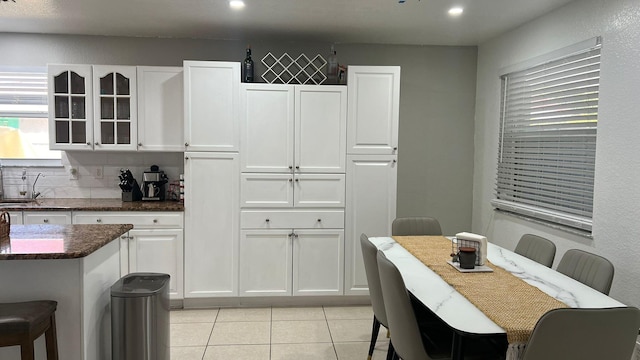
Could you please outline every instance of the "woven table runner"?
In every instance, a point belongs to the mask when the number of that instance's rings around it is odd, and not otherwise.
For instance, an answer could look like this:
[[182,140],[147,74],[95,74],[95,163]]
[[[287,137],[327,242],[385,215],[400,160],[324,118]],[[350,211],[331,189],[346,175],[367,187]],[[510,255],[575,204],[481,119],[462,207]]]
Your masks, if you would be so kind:
[[513,275],[507,271],[487,261],[486,265],[493,269],[493,272],[461,273],[446,262],[451,260],[452,242],[443,236],[394,236],[393,239],[441,277],[506,332],[509,344],[526,343],[540,317],[552,309],[568,307],[566,305]]

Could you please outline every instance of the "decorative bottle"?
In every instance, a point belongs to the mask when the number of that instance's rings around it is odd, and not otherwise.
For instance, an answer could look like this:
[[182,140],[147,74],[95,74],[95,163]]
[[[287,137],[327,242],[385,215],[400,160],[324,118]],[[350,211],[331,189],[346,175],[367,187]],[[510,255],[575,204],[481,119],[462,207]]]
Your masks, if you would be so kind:
[[246,53],[246,58],[244,59],[243,66],[243,82],[250,83],[254,81],[254,63],[252,59],[251,58],[251,50],[250,46],[247,46]]
[[332,44],[330,54],[328,58],[327,65],[327,84],[338,84],[338,59],[333,45]]

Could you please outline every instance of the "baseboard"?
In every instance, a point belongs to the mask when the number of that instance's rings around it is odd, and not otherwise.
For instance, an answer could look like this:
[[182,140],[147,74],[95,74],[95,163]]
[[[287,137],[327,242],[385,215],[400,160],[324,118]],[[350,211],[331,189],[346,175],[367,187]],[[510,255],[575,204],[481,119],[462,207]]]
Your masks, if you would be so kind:
[[232,307],[273,307],[296,306],[302,307],[305,306],[340,306],[371,305],[369,296],[289,296],[287,297],[241,297],[219,298],[190,298],[182,300],[182,306],[184,309],[207,308]]

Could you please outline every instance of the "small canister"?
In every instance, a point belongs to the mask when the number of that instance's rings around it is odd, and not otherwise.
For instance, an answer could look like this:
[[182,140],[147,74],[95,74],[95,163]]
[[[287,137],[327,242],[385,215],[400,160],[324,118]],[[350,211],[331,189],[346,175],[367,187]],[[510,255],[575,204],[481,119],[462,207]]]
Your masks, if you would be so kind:
[[476,249],[472,247],[460,247],[458,255],[459,257],[460,268],[465,269],[474,269],[476,261]]

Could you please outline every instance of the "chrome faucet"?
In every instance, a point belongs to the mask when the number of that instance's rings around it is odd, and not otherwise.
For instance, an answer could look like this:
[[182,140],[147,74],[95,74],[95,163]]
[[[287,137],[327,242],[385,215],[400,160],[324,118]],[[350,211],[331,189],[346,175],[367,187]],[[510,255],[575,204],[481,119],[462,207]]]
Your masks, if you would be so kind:
[[41,195],[41,193],[35,191],[35,187],[38,180],[41,175],[44,177],[45,176],[41,173],[38,173],[38,174],[32,186],[32,199],[36,199],[37,197]]

